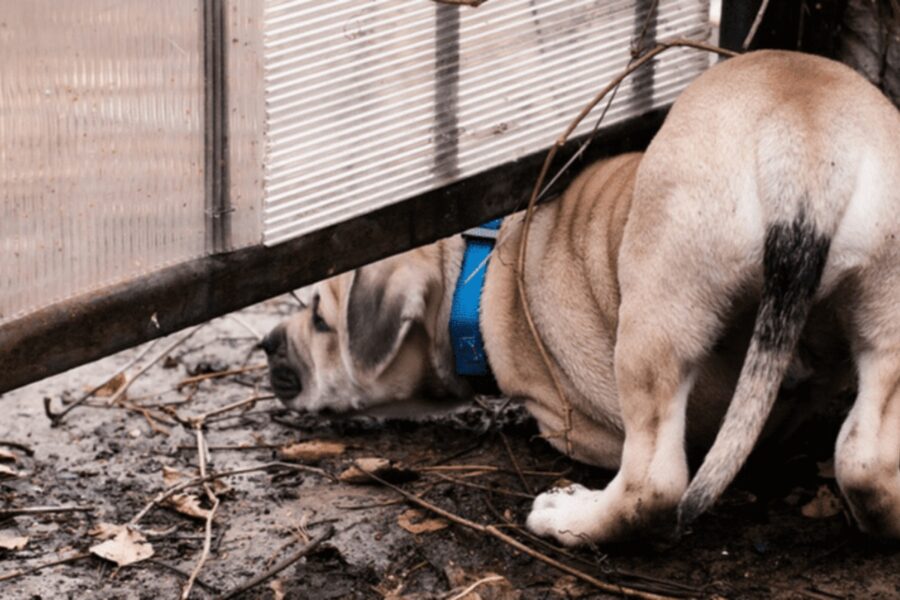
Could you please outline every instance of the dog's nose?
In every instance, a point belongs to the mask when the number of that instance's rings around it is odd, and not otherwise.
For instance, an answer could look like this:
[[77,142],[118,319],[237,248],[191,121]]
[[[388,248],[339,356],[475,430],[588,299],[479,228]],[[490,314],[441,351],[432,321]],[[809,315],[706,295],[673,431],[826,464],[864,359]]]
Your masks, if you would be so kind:
[[259,344],[259,347],[263,349],[270,356],[278,352],[278,351],[283,345],[286,338],[286,331],[284,325],[278,325],[267,335],[263,339]]
[[290,367],[280,365],[272,368],[270,372],[270,380],[273,391],[277,397],[283,400],[289,400],[299,395],[303,390],[302,382],[299,374]]

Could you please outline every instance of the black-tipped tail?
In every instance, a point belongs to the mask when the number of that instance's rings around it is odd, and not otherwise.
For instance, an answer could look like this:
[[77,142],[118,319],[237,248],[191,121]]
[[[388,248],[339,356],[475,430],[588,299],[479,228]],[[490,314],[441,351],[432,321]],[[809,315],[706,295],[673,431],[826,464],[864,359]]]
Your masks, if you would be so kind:
[[802,211],[794,221],[772,224],[767,231],[764,252],[764,285],[752,337],[735,393],[716,438],[702,465],[683,496],[679,506],[679,527],[683,528],[708,509],[719,497],[743,465],[756,442],[774,403],[782,380],[794,353],[825,266],[830,245],[830,237],[819,234]]

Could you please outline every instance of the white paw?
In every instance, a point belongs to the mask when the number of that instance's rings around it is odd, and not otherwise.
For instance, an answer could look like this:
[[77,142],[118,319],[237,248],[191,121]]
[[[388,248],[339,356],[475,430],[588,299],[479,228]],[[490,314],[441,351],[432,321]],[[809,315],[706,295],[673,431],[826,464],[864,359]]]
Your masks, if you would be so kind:
[[597,540],[598,531],[602,531],[603,505],[604,492],[600,491],[592,491],[576,483],[564,488],[556,488],[541,494],[534,501],[532,510],[527,519],[526,526],[537,535],[552,537],[566,546],[574,546]]

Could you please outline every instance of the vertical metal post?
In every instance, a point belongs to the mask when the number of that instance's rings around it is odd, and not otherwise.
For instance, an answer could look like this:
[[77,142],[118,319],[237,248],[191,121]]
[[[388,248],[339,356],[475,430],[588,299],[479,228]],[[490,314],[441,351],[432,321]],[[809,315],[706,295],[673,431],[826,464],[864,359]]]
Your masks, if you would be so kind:
[[231,211],[229,191],[227,79],[227,40],[225,0],[203,0],[204,91],[205,161],[204,169],[205,181],[205,208],[207,217],[206,246],[209,253],[220,253],[231,249]]
[[434,142],[434,174],[437,179],[444,182],[454,180],[459,176],[458,155],[458,138],[459,134],[458,113],[458,97],[460,45],[460,27],[459,6],[439,3],[435,7],[436,24],[435,31],[435,58],[434,65],[435,73],[433,138]]
[[[658,2],[654,0],[638,0],[635,5],[635,20],[633,34],[633,44],[638,46],[634,50],[642,51],[652,47],[656,44],[657,32]],[[637,114],[642,114],[650,110],[653,105],[655,70],[655,61],[651,61],[632,75],[631,84],[633,93],[631,103]]]

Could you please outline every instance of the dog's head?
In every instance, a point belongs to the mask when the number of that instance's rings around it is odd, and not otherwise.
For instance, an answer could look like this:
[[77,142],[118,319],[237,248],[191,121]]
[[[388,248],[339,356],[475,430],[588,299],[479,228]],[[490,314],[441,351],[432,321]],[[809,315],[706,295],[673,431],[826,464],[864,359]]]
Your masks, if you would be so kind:
[[267,355],[273,391],[290,409],[316,411],[328,409],[338,412],[366,409],[389,401],[407,399],[435,381],[434,359],[440,308],[445,290],[439,260],[434,260],[434,252],[423,249],[403,254],[328,280],[304,290],[305,303],[297,313],[273,329],[261,344]]

